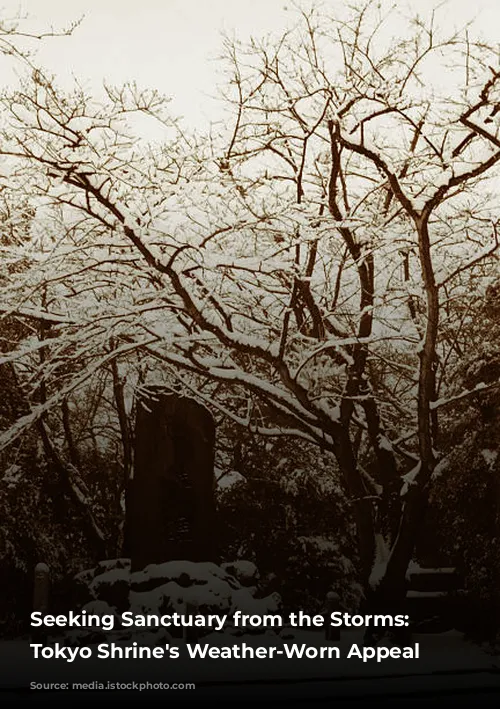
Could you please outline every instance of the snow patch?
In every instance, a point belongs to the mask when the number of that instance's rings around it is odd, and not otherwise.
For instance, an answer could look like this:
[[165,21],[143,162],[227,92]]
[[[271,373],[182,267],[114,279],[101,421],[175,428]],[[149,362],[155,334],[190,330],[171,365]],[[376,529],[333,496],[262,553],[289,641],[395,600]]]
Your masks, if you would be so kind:
[[402,497],[406,495],[408,491],[409,487],[416,484],[416,478],[421,468],[421,462],[419,461],[416,466],[409,471],[409,472],[402,476],[403,484],[400,493]]
[[237,471],[232,470],[222,475],[222,477],[217,480],[217,487],[220,489],[225,490],[229,489],[238,484],[246,483],[246,478],[242,474]]
[[3,476],[2,481],[6,483],[10,487],[15,485],[21,480],[22,476],[22,470],[20,466],[14,464],[9,466]]
[[493,468],[498,457],[498,451],[490,449],[485,448],[480,452],[483,458],[488,465],[490,469]]
[[35,574],[49,574],[50,572],[49,566],[46,564],[41,562],[36,565],[35,570]]
[[390,441],[385,436],[381,435],[378,436],[378,441],[379,447],[381,450],[385,450],[391,452],[393,451],[392,445]]
[[439,461],[435,467],[431,477],[433,481],[441,477],[444,472],[446,471],[449,466],[450,462],[448,458],[444,457],[443,459]]
[[375,538],[375,557],[371,573],[369,579],[369,583],[372,588],[374,588],[379,584],[385,573],[390,554],[390,550],[385,540],[381,534],[377,534]]

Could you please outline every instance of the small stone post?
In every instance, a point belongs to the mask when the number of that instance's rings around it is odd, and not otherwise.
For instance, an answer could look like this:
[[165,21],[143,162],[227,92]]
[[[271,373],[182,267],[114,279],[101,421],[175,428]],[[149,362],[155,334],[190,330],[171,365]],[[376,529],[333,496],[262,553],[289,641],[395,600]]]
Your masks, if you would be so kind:
[[[41,612],[44,616],[47,613],[49,606],[50,578],[50,570],[47,564],[43,563],[38,563],[35,568],[34,575],[33,600],[33,611]],[[41,642],[45,642],[47,635],[46,629],[41,628],[34,628],[31,633],[32,639]]]

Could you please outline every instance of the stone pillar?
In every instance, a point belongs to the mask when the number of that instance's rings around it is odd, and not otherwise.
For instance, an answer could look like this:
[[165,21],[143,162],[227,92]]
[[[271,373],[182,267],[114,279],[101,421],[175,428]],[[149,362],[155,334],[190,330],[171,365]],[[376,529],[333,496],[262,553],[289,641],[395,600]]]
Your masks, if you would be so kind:
[[[34,574],[33,597],[33,611],[41,612],[44,616],[49,608],[50,582],[50,568],[44,563],[38,563],[35,568]],[[47,630],[42,627],[32,628],[31,637],[34,642],[46,642]]]
[[132,570],[138,570],[150,563],[157,563],[177,559],[196,561],[215,561],[215,527],[214,470],[215,424],[209,411],[193,399],[164,391],[163,387],[154,386],[143,389],[137,404],[135,431],[133,476],[129,483],[126,499],[126,552],[131,558]]

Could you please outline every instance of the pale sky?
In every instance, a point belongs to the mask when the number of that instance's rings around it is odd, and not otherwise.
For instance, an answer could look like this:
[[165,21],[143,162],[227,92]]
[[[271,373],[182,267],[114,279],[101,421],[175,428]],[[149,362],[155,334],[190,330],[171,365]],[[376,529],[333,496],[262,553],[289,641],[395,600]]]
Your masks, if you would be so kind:
[[[221,30],[234,30],[238,35],[260,34],[285,27],[291,17],[288,8],[294,4],[288,0],[0,0],[0,16],[7,19],[19,11],[30,16],[29,26],[40,29],[63,26],[84,15],[83,22],[71,38],[48,39],[39,46],[39,62],[62,79],[69,80],[72,72],[90,86],[99,86],[103,79],[118,84],[134,78],[140,86],[156,88],[172,97],[172,111],[182,115],[194,127],[206,128],[209,120],[217,116],[216,104],[206,97],[214,94],[217,81],[217,65],[214,59],[221,48]],[[491,40],[497,42],[500,23],[500,0],[449,0],[437,11],[440,23],[446,25],[461,24],[476,15],[478,28]],[[423,14],[438,4],[435,0],[413,0],[413,8]],[[323,4],[334,8],[337,0],[323,0]],[[409,0],[398,0],[399,6],[409,6]]]

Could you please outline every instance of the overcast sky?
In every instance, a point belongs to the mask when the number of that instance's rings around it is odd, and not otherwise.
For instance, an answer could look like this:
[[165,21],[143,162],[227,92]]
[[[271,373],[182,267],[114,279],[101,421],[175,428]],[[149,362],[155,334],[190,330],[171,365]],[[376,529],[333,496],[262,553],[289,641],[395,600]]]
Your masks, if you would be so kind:
[[[71,38],[50,39],[42,44],[39,53],[40,63],[66,81],[72,73],[88,82],[89,86],[98,85],[105,79],[115,84],[134,78],[140,85],[153,87],[172,97],[173,112],[182,115],[193,126],[205,128],[209,119],[216,117],[216,106],[207,97],[214,93],[217,80],[217,66],[214,60],[221,46],[220,34],[222,30],[236,31],[239,35],[259,34],[285,27],[290,17],[291,0],[0,0],[1,16],[8,19],[20,11],[30,16],[29,25],[36,28],[61,27],[84,15],[83,22]],[[448,0],[439,10],[440,23],[447,25],[460,24],[476,15],[479,30],[496,43],[500,24],[500,0]],[[412,6],[423,14],[438,3],[432,0],[416,0]],[[323,4],[334,7],[338,0],[324,0]],[[400,0],[399,6],[409,5],[408,0]]]

